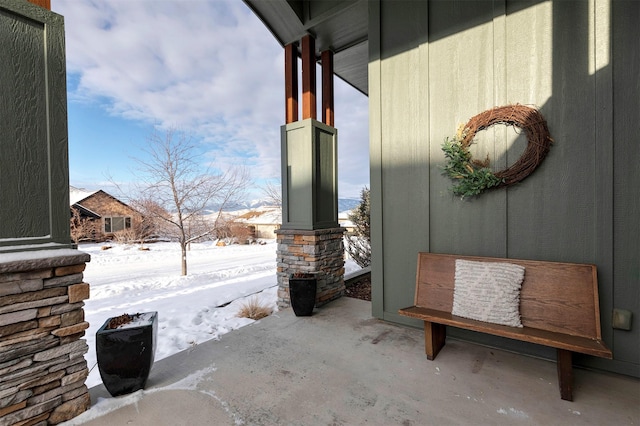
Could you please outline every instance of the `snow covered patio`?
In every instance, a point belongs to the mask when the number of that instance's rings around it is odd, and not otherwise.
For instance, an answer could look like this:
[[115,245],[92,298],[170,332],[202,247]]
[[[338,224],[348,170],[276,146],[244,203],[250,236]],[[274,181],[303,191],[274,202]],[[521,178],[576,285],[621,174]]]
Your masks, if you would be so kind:
[[67,424],[105,425],[235,425],[343,425],[510,424],[637,424],[640,420],[640,381],[629,377],[575,369],[574,403],[561,400],[557,386],[555,363],[450,339],[436,361],[426,361],[422,330],[397,326],[371,318],[371,302],[344,297],[315,310],[313,317],[295,317],[291,309],[285,309],[267,318],[156,362],[145,390],[125,397],[111,398],[101,384],[91,389],[92,409]]

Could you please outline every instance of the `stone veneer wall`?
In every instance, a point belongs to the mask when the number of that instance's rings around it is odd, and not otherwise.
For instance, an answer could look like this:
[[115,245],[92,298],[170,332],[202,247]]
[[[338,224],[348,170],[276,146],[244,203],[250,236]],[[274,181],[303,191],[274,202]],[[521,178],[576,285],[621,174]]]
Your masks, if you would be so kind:
[[90,255],[71,249],[53,250],[0,254],[0,425],[36,425],[57,424],[70,419],[85,411],[90,405],[90,399],[85,380],[89,372],[84,355],[88,350],[88,345],[83,337],[89,325],[84,319],[84,300],[89,298],[89,284],[83,282],[83,271]]
[[279,287],[278,292],[278,307],[290,307],[289,286],[289,276],[295,272],[318,272],[318,286],[316,300],[316,306],[320,306],[343,295],[345,290],[344,279],[344,245],[343,240],[344,228],[339,227],[319,230],[300,230],[282,229],[275,231],[277,235],[277,274]]

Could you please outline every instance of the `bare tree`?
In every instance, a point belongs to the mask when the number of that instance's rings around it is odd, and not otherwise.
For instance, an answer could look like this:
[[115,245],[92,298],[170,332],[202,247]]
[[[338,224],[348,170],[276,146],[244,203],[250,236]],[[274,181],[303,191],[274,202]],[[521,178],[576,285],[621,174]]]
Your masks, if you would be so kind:
[[89,240],[94,238],[95,226],[92,220],[86,217],[82,217],[79,210],[75,207],[71,207],[71,211],[72,215],[70,221],[70,231],[71,237],[75,244],[77,244],[81,241]]
[[133,219],[132,230],[134,235],[134,239],[140,243],[140,249],[144,249],[144,243],[151,237],[161,234],[165,220],[161,220],[162,217],[169,217],[168,212],[154,201],[148,198],[138,198],[131,201],[129,204],[141,214]]
[[218,216],[227,205],[239,199],[249,185],[249,173],[243,168],[231,168],[225,172],[214,173],[202,162],[202,156],[191,137],[175,129],[170,129],[162,134],[154,132],[148,139],[145,151],[148,157],[139,160],[139,191],[144,199],[153,200],[159,208],[144,212],[167,224],[180,244],[182,275],[187,275],[187,248],[190,242],[200,239],[214,231],[214,226],[202,228],[202,216],[208,206],[217,206]]
[[223,214],[223,210],[228,206],[240,200],[245,194],[246,190],[250,183],[250,178],[248,170],[243,167],[237,167],[230,170],[220,177],[220,182],[224,189],[218,191],[216,198],[216,202],[218,205],[218,210],[214,222],[213,231],[217,230]]
[[282,191],[280,183],[281,182],[275,183],[272,181],[268,181],[262,188],[263,192],[267,198],[267,200],[275,206],[282,208]]

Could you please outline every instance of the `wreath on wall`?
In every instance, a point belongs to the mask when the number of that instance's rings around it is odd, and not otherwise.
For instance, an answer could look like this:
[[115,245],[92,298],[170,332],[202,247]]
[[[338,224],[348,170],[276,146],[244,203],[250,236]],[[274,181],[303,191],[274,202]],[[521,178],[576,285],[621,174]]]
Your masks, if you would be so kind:
[[[452,189],[454,194],[464,197],[477,195],[488,189],[509,186],[521,181],[531,174],[543,160],[547,154],[553,141],[549,133],[546,121],[537,109],[524,105],[516,104],[493,108],[483,112],[471,118],[466,125],[460,127],[456,135],[452,138],[447,138],[442,146],[446,159],[444,173],[456,182]],[[502,124],[520,129],[525,132],[527,139],[526,149],[517,161],[505,169],[495,172],[490,167],[490,161],[488,156],[483,160],[473,159],[469,148],[478,132],[486,129],[496,124]]]

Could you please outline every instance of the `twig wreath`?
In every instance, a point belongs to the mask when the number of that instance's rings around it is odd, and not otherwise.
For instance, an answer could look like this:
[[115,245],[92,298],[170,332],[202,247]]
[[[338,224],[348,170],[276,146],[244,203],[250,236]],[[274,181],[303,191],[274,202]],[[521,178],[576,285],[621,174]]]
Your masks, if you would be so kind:
[[[543,160],[547,154],[553,141],[549,133],[546,121],[537,109],[524,105],[516,104],[493,108],[483,112],[471,118],[466,125],[460,127],[456,135],[452,138],[447,138],[442,146],[446,159],[444,174],[456,181],[452,189],[454,194],[464,197],[477,195],[487,189],[513,185],[521,181],[531,174]],[[502,124],[519,128],[525,132],[528,142],[524,152],[517,161],[505,169],[493,173],[490,167],[489,157],[482,161],[472,158],[469,148],[478,132],[486,129],[496,124]]]

